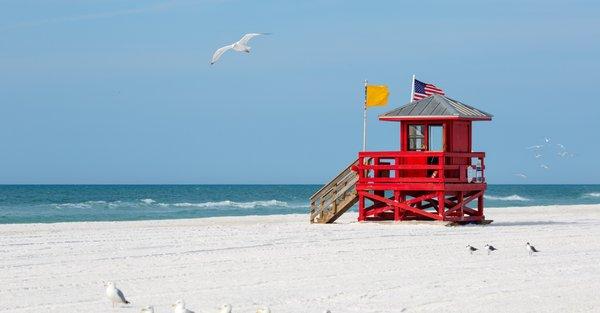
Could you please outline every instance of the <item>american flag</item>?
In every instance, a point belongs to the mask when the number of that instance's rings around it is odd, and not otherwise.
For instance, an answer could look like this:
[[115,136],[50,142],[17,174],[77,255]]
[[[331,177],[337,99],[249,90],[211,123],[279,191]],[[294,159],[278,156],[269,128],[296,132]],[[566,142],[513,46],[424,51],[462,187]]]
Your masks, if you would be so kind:
[[429,96],[433,94],[436,94],[445,95],[444,91],[440,88],[432,84],[425,83],[415,79],[414,82],[414,86],[413,101],[415,101],[420,100]]

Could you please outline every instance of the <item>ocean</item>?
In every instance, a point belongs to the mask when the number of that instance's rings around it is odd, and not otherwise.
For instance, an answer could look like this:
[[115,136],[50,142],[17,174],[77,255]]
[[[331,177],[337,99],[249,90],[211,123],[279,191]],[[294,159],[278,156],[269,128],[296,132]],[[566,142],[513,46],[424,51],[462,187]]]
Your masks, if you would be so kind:
[[[209,217],[307,213],[309,208],[309,197],[322,185],[0,185],[0,224],[19,223],[43,223],[81,221],[114,221],[167,219]],[[502,207],[576,204],[600,204],[600,185],[489,185],[486,194],[486,207]]]

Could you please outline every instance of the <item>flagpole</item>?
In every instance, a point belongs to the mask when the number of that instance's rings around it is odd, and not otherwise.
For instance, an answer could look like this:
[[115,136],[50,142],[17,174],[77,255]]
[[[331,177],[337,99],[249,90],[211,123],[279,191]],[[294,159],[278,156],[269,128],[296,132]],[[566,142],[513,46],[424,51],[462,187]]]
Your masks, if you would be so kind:
[[414,98],[414,86],[415,80],[415,76],[413,73],[412,78],[411,89],[410,102],[412,102]]
[[367,85],[368,83],[366,79],[364,82],[364,102],[363,121],[363,141],[362,152],[366,151],[366,138],[367,118]]

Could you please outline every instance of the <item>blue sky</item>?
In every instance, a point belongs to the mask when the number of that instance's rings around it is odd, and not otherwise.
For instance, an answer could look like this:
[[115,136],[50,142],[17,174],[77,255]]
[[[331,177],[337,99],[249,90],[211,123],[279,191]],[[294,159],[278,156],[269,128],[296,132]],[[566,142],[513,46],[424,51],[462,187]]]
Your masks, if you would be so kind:
[[[595,1],[413,1],[404,3],[399,1],[196,1],[0,1],[0,135],[1,149],[0,183],[322,183],[355,158],[361,147],[363,80],[390,85],[390,106],[369,110],[368,148],[374,151],[398,148],[398,124],[378,121],[376,116],[409,100],[411,74],[444,88],[448,95],[495,115],[493,122],[478,122],[474,130],[474,150],[487,151],[487,175],[489,183],[600,183],[600,169],[597,165],[600,105],[594,94],[600,78],[600,7]],[[228,53],[213,68],[208,65],[213,51],[249,32],[273,32],[271,36],[253,39],[251,55]],[[526,146],[541,144],[545,135],[577,155],[571,158],[558,157],[553,148],[544,152],[544,161],[551,170],[542,170]],[[518,172],[527,173],[527,181],[513,175]]]

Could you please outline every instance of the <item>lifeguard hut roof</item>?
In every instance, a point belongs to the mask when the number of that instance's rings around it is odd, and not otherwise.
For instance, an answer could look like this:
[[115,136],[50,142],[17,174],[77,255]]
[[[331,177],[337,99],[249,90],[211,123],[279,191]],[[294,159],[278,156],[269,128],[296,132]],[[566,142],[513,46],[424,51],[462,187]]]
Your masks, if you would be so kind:
[[458,101],[441,95],[435,94],[420,100],[412,102],[383,114],[379,116],[379,120],[390,121],[396,121],[416,119],[457,119],[480,120],[491,120],[493,116],[490,114]]

